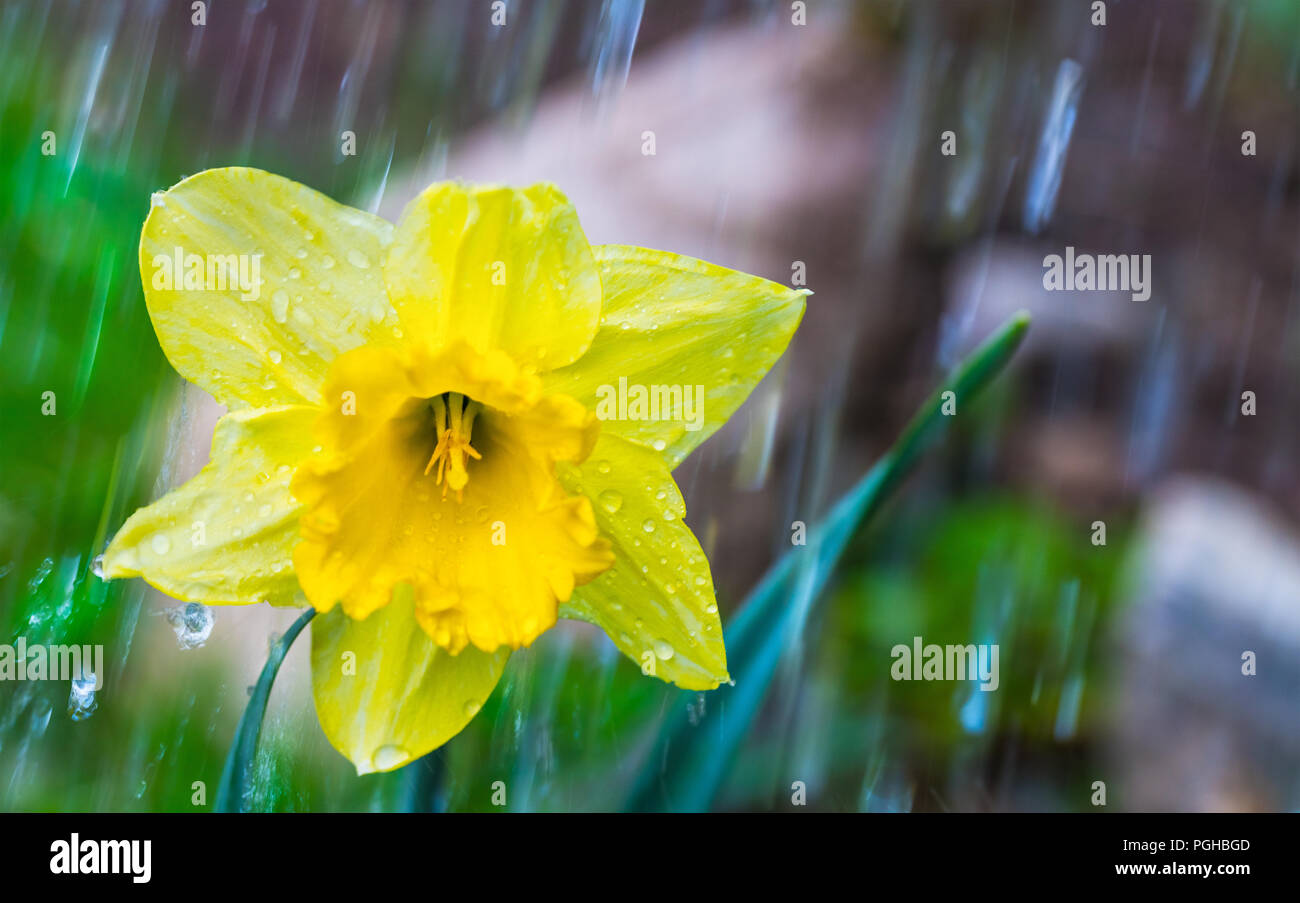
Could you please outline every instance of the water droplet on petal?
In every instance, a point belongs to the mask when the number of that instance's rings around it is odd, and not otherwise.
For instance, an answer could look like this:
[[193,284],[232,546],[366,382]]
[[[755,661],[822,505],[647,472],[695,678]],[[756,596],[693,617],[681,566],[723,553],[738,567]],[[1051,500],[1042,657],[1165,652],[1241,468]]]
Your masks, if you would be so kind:
[[168,554],[171,548],[170,539],[164,534],[159,533],[154,535],[151,541],[151,546],[154,552],[158,555],[164,555]]
[[674,655],[674,649],[669,643],[659,640],[654,643],[656,656],[662,660],[670,660]]
[[277,323],[284,324],[287,320],[289,305],[289,299],[287,294],[282,289],[278,289],[272,294],[271,305],[273,317]]
[[390,744],[382,746],[373,753],[372,763],[377,770],[390,770],[402,764],[411,758],[410,754],[400,746]]
[[370,262],[368,258],[357,249],[353,248],[347,252],[347,260],[354,266],[360,269],[366,269],[370,267]]
[[618,512],[621,508],[623,504],[623,498],[621,494],[615,490],[610,489],[602,492],[598,495],[598,500],[602,507],[608,512],[612,514]]
[[653,519],[646,519],[641,526],[646,533],[653,533],[656,528],[655,523]]

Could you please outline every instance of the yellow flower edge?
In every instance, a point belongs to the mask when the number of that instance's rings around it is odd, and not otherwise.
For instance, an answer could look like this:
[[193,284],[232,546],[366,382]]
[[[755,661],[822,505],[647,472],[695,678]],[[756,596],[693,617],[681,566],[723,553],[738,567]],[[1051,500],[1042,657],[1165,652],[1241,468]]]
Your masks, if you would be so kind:
[[[229,407],[214,431],[211,460],[198,476],[128,518],[103,555],[105,578],[139,577],[176,599],[214,604],[312,605],[312,695],[327,739],[363,773],[392,770],[446,742],[468,723],[494,689],[512,649],[529,644],[562,616],[595,623],[645,672],[687,689],[708,690],[729,679],[711,574],[670,471],[732,415],[788,346],[805,308],[802,291],[671,252],[587,242],[573,207],[553,184],[513,187],[436,182],[409,204],[397,226],[274,174],[240,166],[203,171],[154,196],[140,239],[140,266],[147,307],[162,349],[178,372]],[[654,413],[627,403],[627,386],[653,390],[666,408]]]

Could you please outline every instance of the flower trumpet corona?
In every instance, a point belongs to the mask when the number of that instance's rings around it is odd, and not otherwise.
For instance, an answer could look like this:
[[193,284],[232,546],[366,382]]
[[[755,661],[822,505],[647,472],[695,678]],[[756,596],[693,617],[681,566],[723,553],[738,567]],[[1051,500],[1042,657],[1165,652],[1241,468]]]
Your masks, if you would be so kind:
[[[195,478],[129,517],[103,555],[106,578],[139,576],[174,598],[204,603],[312,606],[313,693],[320,722],[331,743],[363,773],[390,770],[439,746],[461,730],[491,693],[512,650],[529,644],[563,616],[595,623],[646,672],[689,689],[711,689],[729,678],[709,565],[691,530],[671,470],[735,411],[787,346],[804,310],[803,292],[673,253],[626,246],[589,246],[572,205],[549,183],[521,189],[437,182],[410,203],[396,226],[278,176],[245,167],[202,171],[155,197],[141,237],[140,262],[147,306],[162,348],[176,369],[229,408],[215,428],[210,462]],[[600,403],[615,383],[659,390],[654,418]],[[694,390],[691,417],[682,415],[681,386]],[[233,275],[257,273],[257,286]]]

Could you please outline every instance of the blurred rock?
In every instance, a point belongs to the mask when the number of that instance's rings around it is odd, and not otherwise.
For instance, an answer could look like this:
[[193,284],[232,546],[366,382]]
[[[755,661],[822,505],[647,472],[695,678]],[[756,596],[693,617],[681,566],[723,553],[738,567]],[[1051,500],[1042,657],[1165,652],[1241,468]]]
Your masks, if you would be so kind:
[[[1132,603],[1115,630],[1119,651],[1116,719],[1110,739],[1110,752],[1122,779],[1111,791],[1111,806],[1128,810],[1230,811],[1294,807],[1300,799],[1296,777],[1300,754],[1300,536],[1261,499],[1220,481],[1182,476],[1153,492],[1140,525]],[[1257,674],[1242,675],[1244,652],[1255,653]]]
[[[1033,326],[1026,339],[1025,352],[1053,354],[1135,349],[1148,331],[1153,317],[1159,313],[1158,305],[1132,301],[1128,291],[1047,291],[1043,284],[1045,255],[1061,254],[1064,246],[1009,239],[980,242],[956,254],[947,273],[945,310],[941,330],[940,358],[957,360],[1018,311],[1027,310],[1033,315]],[[1079,253],[1093,253],[1092,249],[1079,248]],[[1095,253],[1111,253],[1108,248]],[[1120,248],[1114,253],[1128,253]]]

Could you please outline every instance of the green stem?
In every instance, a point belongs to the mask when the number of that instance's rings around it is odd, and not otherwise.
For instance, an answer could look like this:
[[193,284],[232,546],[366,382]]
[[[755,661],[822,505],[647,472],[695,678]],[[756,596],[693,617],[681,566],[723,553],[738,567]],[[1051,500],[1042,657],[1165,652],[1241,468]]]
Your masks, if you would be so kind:
[[243,812],[249,775],[252,770],[262,723],[275,677],[289,649],[299,634],[316,613],[315,608],[309,608],[294,622],[288,630],[273,646],[241,719],[224,766],[215,804],[215,812]]

